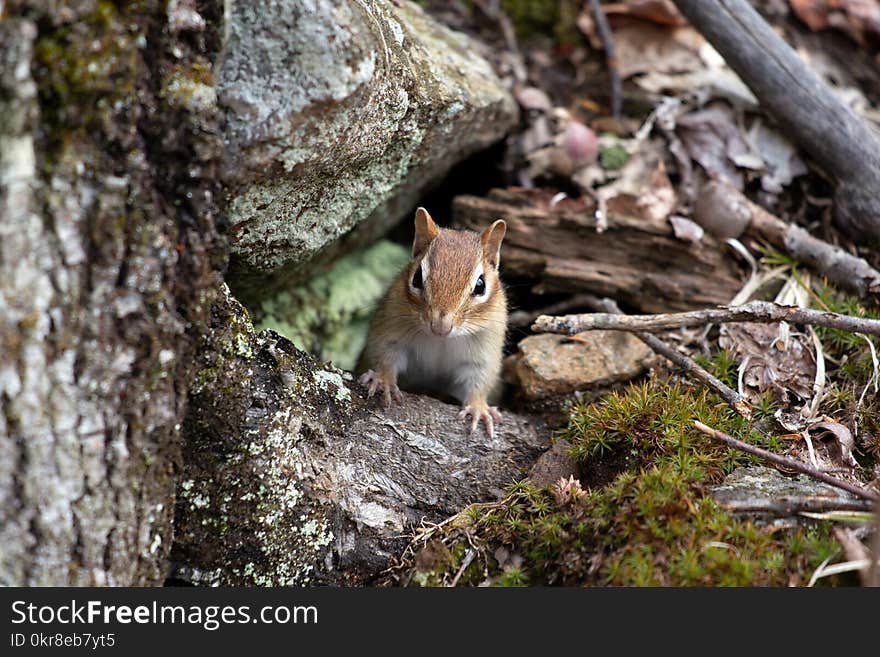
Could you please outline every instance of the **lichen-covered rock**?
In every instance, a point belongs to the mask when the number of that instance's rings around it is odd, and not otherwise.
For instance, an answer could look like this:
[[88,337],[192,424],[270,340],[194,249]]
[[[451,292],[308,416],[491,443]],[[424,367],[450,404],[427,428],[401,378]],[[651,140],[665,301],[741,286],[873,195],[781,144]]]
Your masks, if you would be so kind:
[[369,327],[369,320],[378,302],[393,279],[410,258],[409,251],[402,246],[385,240],[381,240],[365,250],[343,256],[328,272],[320,274],[289,290],[283,290],[264,300],[257,310],[256,330],[272,329],[291,340],[298,348],[312,353],[342,369],[353,370],[365,342]]
[[560,335],[542,334],[528,337],[520,341],[517,353],[508,358],[505,365],[506,378],[518,388],[518,392],[525,400],[534,401],[568,394],[577,391],[599,388],[632,379],[645,372],[645,363],[653,353],[645,344],[630,334],[619,331],[590,331],[579,334],[572,340]]
[[810,505],[815,504],[817,509],[827,510],[837,508],[843,510],[871,510],[871,504],[837,488],[803,475],[789,477],[772,468],[764,466],[738,467],[720,483],[709,487],[709,494],[723,508],[730,512],[751,517],[764,522],[772,521],[776,525],[790,525],[802,523],[809,520],[800,515],[800,511],[811,510]]
[[493,500],[504,485],[521,477],[542,448],[546,432],[527,418],[508,413],[495,438],[467,435],[465,423],[457,418],[458,408],[424,397],[406,395],[403,403],[386,411],[364,402],[350,374],[322,364],[273,331],[255,332],[243,307],[226,294],[212,310],[212,330],[205,335],[197,360],[202,369],[191,395],[175,514],[174,577],[201,584],[242,585],[361,584],[376,576],[405,547],[407,531],[423,520],[440,521],[472,502]]
[[261,298],[270,279],[278,284],[302,279],[320,258],[322,263],[381,234],[411,209],[426,189],[441,179],[454,163],[500,139],[518,118],[516,104],[467,37],[441,25],[408,0],[315,0],[305,3],[285,0],[257,4],[231,2],[225,29],[225,45],[216,80],[219,100],[227,115],[225,180],[230,190],[229,210],[234,259],[229,281],[240,298]]

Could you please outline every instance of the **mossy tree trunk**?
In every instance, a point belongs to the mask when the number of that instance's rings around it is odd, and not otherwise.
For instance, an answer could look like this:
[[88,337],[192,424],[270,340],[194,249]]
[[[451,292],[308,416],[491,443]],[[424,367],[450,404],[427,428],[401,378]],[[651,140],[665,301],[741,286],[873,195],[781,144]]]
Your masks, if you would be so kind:
[[220,151],[215,112],[208,106],[186,108],[166,86],[172,74],[210,76],[212,34],[201,26],[180,24],[172,30],[164,1],[46,3],[8,2],[0,24],[0,585],[140,585],[162,583],[170,547],[178,442],[192,370],[194,333],[204,322],[225,252],[216,234],[215,161]]
[[364,404],[337,371],[323,367],[272,332],[255,333],[243,308],[230,297],[218,294],[228,249],[219,236],[221,197],[229,201],[219,173],[237,161],[226,149],[213,65],[220,58],[223,5],[215,0],[49,3],[33,0],[7,3],[0,16],[0,585],[152,585],[165,580],[174,544],[175,575],[196,582],[246,583],[364,582],[375,576],[402,545],[407,528],[425,518],[440,520],[470,501],[484,500],[522,473],[541,447],[544,434],[523,418],[510,417],[497,441],[479,442],[467,437],[453,407],[417,397],[386,415]]

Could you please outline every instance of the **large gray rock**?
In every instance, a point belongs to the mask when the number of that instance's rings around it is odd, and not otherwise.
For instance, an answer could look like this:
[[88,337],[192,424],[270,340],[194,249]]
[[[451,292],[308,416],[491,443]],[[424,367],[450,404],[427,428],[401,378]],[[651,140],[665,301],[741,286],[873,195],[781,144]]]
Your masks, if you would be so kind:
[[228,8],[224,48],[215,77],[219,103],[226,113],[227,156],[224,176],[230,191],[228,210],[232,228],[233,267],[229,279],[236,292],[247,298],[262,297],[270,280],[278,284],[303,279],[320,255],[322,262],[377,236],[410,212],[424,191],[442,178],[456,162],[500,139],[518,118],[516,104],[467,37],[440,25],[409,0],[311,0],[275,0],[263,3],[232,2]]

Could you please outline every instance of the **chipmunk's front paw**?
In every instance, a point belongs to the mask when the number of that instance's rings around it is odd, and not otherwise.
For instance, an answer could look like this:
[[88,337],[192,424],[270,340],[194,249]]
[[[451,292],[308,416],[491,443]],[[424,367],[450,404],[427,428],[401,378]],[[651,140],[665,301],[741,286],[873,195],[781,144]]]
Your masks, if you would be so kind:
[[391,405],[392,398],[400,404],[403,400],[401,392],[393,378],[381,374],[373,370],[369,370],[359,377],[359,383],[367,388],[367,397],[372,398],[377,391],[382,391],[385,406],[387,407]]
[[487,435],[491,438],[495,437],[494,423],[501,423],[502,419],[501,414],[496,407],[490,406],[484,403],[472,403],[464,406],[458,415],[458,419],[466,419],[471,416],[470,433],[474,433],[480,421],[484,423]]

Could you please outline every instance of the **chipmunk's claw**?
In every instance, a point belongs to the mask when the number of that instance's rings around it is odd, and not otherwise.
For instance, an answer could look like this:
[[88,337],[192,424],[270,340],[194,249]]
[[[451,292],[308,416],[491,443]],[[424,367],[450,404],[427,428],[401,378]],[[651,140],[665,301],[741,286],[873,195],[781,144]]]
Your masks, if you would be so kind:
[[458,419],[462,419],[466,420],[469,415],[471,419],[469,434],[474,435],[478,425],[482,420],[489,438],[495,438],[495,432],[494,424],[503,422],[501,414],[496,407],[488,406],[484,404],[470,404],[464,406],[458,415]]
[[359,383],[363,386],[367,388],[367,395],[368,399],[372,399],[377,391],[382,391],[384,404],[387,408],[391,405],[392,399],[400,404],[403,400],[402,393],[395,382],[372,370],[369,370],[359,377]]

